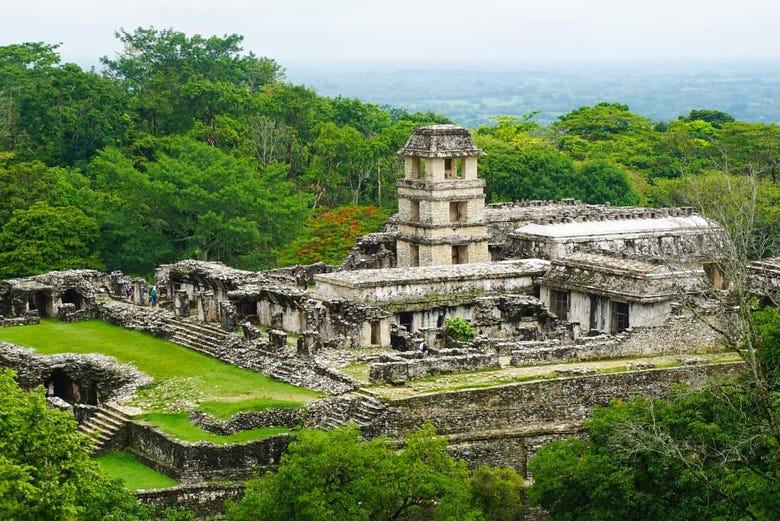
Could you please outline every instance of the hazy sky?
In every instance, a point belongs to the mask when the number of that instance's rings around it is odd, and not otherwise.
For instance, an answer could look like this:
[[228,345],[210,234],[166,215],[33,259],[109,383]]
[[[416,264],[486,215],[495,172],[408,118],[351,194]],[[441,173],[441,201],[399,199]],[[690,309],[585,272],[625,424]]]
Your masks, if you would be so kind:
[[425,62],[433,60],[479,64],[488,61],[535,61],[541,59],[735,59],[780,59],[780,2],[774,0],[532,0],[229,0],[5,0],[0,11],[0,45],[30,41],[61,43],[62,58],[85,66],[97,64],[99,56],[112,55],[120,49],[113,32],[121,28],[131,31],[137,27],[172,28],[190,35],[243,34],[245,50],[275,59],[284,66],[304,61],[402,61]]

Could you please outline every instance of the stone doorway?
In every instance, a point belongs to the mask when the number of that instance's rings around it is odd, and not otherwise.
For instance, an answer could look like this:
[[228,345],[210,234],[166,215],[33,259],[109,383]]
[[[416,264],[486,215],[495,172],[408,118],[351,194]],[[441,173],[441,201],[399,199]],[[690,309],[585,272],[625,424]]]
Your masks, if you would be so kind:
[[34,306],[38,311],[40,317],[43,318],[52,316],[53,312],[53,302],[51,296],[48,292],[40,291],[34,294],[33,297]]
[[83,296],[74,289],[68,289],[62,296],[62,304],[72,304],[75,306],[75,310],[80,310],[83,306]]

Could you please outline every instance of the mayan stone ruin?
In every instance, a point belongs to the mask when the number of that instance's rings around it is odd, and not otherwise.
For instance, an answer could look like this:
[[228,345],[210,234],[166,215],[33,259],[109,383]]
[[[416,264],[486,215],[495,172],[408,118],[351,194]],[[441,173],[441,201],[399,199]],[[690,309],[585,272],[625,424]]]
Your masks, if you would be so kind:
[[[169,340],[211,356],[328,395],[300,413],[278,410],[221,421],[193,411],[191,421],[219,433],[281,424],[330,429],[355,422],[366,437],[386,435],[400,438],[429,420],[451,440],[452,451],[475,467],[484,463],[510,467],[526,475],[526,463],[543,441],[579,433],[592,407],[635,395],[661,396],[678,382],[700,382],[715,374],[730,375],[742,369],[738,362],[710,364],[707,354],[722,347],[713,331],[691,309],[706,310],[707,288],[728,289],[718,264],[723,238],[721,227],[688,208],[657,209],[584,204],[576,200],[519,202],[486,205],[477,159],[483,154],[463,127],[436,125],[415,130],[399,153],[405,164],[404,177],[398,180],[398,213],[387,221],[382,232],[361,237],[342,265],[300,265],[259,272],[237,270],[217,262],[186,260],[156,268],[154,285],[160,289],[160,308],[149,307],[149,282],[117,273],[75,270],[4,281],[0,285],[0,326],[13,327],[51,316],[67,321],[98,319]],[[274,468],[290,439],[285,435],[235,447],[184,443],[123,417],[100,450],[123,447],[190,487],[203,487],[213,479],[246,479],[260,468]],[[17,370],[28,387],[55,378],[58,396],[83,424],[111,415],[111,408],[127,403],[135,389],[150,384],[148,376],[104,357],[42,356],[9,344],[0,344],[0,362]],[[588,362],[661,356],[674,361],[665,367],[626,363],[626,372],[605,373],[589,369]],[[414,383],[423,377],[460,375],[480,384],[455,390],[415,391]],[[780,261],[769,259],[752,264],[757,294],[780,286]],[[448,337],[445,323],[454,317],[467,320],[476,332],[473,341],[459,342]],[[367,365],[367,380],[349,377],[343,369],[351,364]],[[520,379],[515,376],[536,367],[554,378]],[[176,503],[176,494],[162,494],[147,500]],[[298,282],[305,273],[314,283],[305,289]],[[226,488],[214,497],[228,497],[236,491]],[[132,285],[132,301],[122,292]]]

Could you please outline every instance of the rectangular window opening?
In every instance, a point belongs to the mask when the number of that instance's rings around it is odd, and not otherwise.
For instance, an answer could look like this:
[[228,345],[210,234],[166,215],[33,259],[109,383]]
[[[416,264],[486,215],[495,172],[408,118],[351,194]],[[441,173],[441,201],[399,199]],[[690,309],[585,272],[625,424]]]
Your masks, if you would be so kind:
[[628,303],[624,302],[613,301],[612,304],[611,330],[612,334],[616,334],[626,330],[629,326],[629,307]]
[[561,291],[550,289],[550,311],[557,316],[561,320],[568,320],[568,315],[570,304],[570,293],[567,291]]
[[419,245],[415,244],[410,244],[410,267],[417,267],[420,265],[419,256]]

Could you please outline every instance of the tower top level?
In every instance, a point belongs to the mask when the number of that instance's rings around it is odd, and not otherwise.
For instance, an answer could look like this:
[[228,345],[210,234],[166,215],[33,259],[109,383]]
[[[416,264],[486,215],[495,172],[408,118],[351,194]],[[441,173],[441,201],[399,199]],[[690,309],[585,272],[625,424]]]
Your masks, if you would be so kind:
[[485,155],[483,151],[477,147],[467,129],[452,124],[443,124],[416,128],[409,138],[405,146],[398,151],[399,155],[407,157],[442,158],[465,157],[473,157]]

